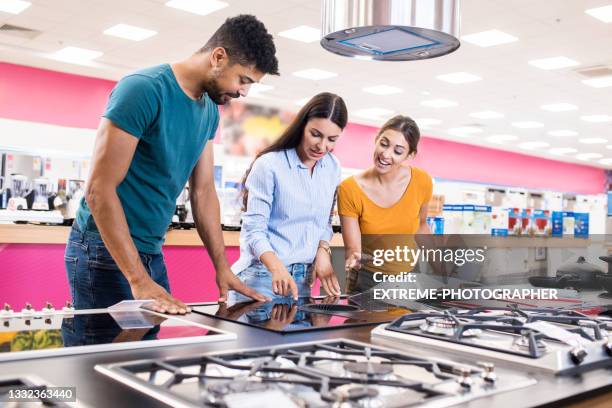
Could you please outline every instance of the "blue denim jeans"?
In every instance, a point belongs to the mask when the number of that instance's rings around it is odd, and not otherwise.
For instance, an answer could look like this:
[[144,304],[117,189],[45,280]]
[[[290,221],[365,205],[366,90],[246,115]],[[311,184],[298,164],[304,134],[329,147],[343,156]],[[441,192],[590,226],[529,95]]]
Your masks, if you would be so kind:
[[[246,269],[237,274],[240,280],[246,285],[254,289],[265,296],[277,300],[284,297],[280,295],[274,294],[272,288],[272,276],[268,269],[261,262],[257,262]],[[297,286],[299,297],[310,297],[311,293],[310,282],[311,271],[310,270],[310,264],[297,263],[286,266],[287,270],[293,278]],[[249,301],[253,299],[232,291],[229,296],[228,303],[235,303]]]
[[[133,299],[130,285],[106,248],[98,232],[90,231],[82,231],[75,221],[69,236],[64,257],[71,296],[75,309],[106,308],[120,301]],[[142,263],[153,280],[169,292],[169,284],[163,254],[151,254],[139,253]]]

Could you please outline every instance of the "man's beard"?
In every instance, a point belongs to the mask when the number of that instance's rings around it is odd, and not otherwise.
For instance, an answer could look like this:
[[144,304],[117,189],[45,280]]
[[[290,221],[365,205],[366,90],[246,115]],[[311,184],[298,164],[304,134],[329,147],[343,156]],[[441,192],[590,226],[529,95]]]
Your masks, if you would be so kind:
[[208,95],[213,102],[218,105],[223,105],[228,104],[233,98],[237,98],[241,95],[237,94],[233,94],[222,92],[215,79],[213,79],[208,83],[206,87],[206,91]]

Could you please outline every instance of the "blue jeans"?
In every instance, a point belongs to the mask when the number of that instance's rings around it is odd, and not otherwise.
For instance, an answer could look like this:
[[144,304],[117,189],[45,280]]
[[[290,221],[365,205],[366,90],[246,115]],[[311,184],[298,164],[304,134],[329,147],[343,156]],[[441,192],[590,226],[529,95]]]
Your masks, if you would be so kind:
[[[133,298],[130,285],[106,248],[98,232],[90,231],[82,231],[75,221],[69,236],[64,257],[71,296],[75,309],[105,308],[124,300],[132,300]],[[153,280],[169,292],[169,284],[163,254],[151,254],[139,253],[142,263]]]
[[[272,276],[268,269],[261,262],[257,262],[246,269],[237,274],[238,278],[246,285],[254,289],[265,296],[275,300],[283,298],[281,295],[274,294],[272,288]],[[286,266],[289,273],[293,278],[297,286],[299,297],[310,297],[311,293],[310,282],[310,264],[297,263]],[[249,301],[253,299],[233,291],[229,295],[228,303],[235,303]]]

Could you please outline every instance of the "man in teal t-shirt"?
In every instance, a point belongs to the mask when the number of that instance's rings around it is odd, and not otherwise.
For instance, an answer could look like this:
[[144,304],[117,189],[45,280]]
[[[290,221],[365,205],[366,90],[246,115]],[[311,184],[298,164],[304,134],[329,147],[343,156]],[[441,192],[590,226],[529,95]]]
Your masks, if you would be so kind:
[[85,199],[81,203],[66,249],[65,258],[71,293],[76,309],[103,308],[126,299],[155,299],[154,309],[161,312],[184,313],[189,310],[181,301],[171,296],[161,248],[175,208],[176,199],[189,180],[193,214],[196,227],[215,266],[221,301],[225,301],[229,289],[235,290],[257,300],[266,300],[264,296],[245,286],[231,271],[226,258],[220,223],[219,204],[214,185],[213,148],[212,142],[219,122],[218,105],[247,94],[251,84],[257,82],[266,74],[278,75],[278,64],[272,37],[261,22],[251,15],[242,15],[226,20],[202,48],[189,58],[180,62],[147,68],[124,77],[113,89],[97,134]]

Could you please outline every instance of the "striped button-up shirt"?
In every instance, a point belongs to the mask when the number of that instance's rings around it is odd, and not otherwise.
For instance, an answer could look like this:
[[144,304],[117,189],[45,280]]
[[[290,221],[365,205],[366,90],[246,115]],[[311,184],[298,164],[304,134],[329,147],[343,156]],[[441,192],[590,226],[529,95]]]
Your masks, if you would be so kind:
[[336,192],[341,176],[341,169],[338,161],[330,152],[318,160],[311,175],[310,169],[302,163],[294,148],[265,154],[256,160],[246,181],[248,193],[247,210],[243,213],[240,237],[240,258],[231,268],[237,274],[260,260],[260,256],[267,251],[273,251],[285,265],[297,263],[310,263],[314,260],[320,239],[328,241],[332,238],[331,217]]

